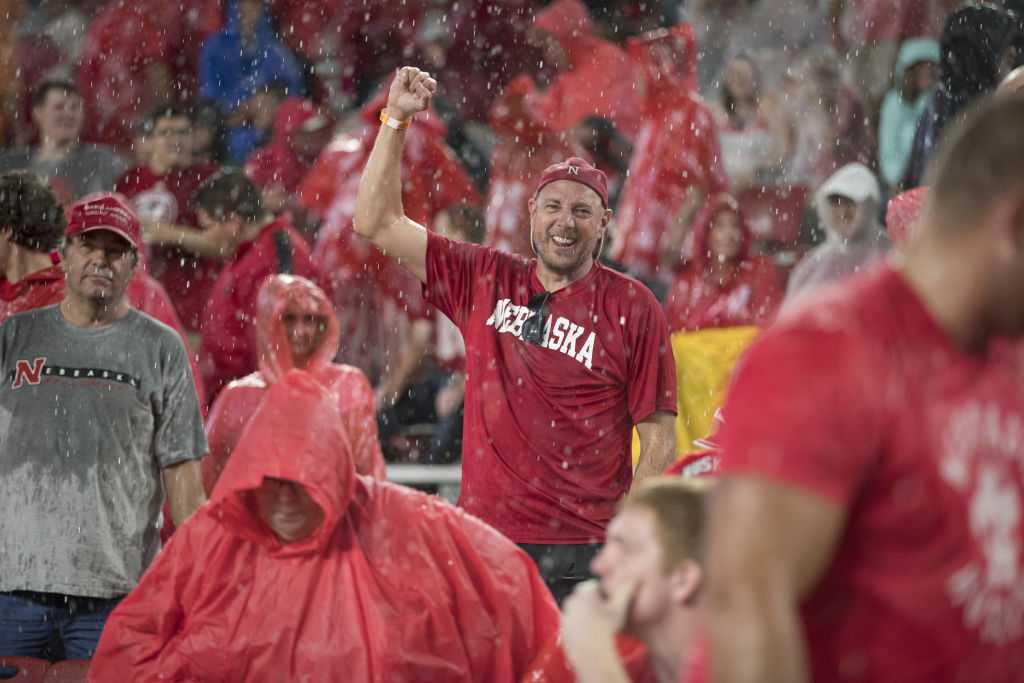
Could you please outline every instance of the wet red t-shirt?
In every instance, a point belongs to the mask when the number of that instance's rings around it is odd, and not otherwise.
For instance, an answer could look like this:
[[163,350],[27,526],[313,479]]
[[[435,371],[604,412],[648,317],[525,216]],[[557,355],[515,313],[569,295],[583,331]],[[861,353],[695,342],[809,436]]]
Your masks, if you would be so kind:
[[[167,223],[199,229],[191,200],[196,190],[217,168],[211,165],[199,164],[186,168],[173,170],[160,176],[143,165],[127,171],[116,183],[115,190],[128,198],[141,220]],[[187,252],[171,247],[161,247],[148,250],[148,270],[164,287],[170,296],[185,327],[193,331],[198,330],[203,310],[210,296],[210,290],[217,277],[221,266],[218,260],[198,258]]]
[[535,273],[535,262],[480,246],[458,243],[429,232],[425,295],[461,329],[466,343],[466,384],[461,505],[519,543],[582,543],[602,540],[616,502],[632,483],[630,443],[632,426],[659,411],[676,412],[675,369],[664,315],[652,294],[639,282],[597,264],[583,279],[549,296],[546,340],[543,347],[520,340],[529,298],[544,291]]
[[780,321],[757,340],[740,363],[724,412],[728,417],[715,438],[722,448],[721,476],[757,475],[808,491],[845,510],[846,525],[830,565],[801,609],[813,681],[996,682],[1021,681],[1024,664],[1024,372],[1011,350],[993,343],[990,352],[968,355],[953,345],[900,274],[883,266],[828,294],[823,301]]

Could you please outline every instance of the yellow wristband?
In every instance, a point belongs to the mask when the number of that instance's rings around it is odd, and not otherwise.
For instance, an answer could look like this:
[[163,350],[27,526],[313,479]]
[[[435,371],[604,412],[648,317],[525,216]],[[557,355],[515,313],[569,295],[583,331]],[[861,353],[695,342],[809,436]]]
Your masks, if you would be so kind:
[[380,113],[380,121],[385,125],[396,130],[408,129],[411,123],[411,118],[404,121],[399,120],[389,116],[383,108]]

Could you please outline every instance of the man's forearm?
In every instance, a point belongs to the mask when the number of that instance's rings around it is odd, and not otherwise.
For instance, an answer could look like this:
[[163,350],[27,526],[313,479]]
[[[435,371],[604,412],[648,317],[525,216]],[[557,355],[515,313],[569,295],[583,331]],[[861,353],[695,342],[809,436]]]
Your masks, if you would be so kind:
[[659,476],[674,461],[676,454],[675,423],[675,415],[667,412],[658,412],[649,419],[636,425],[640,438],[640,452],[633,478],[634,484],[648,477]]
[[786,605],[779,595],[758,594],[754,589],[728,588],[730,595],[724,599],[711,598],[708,610],[711,638],[712,682],[717,683],[805,683],[808,679],[801,627],[794,607]]
[[163,474],[171,516],[175,526],[180,526],[206,501],[206,497],[203,486],[200,460],[190,460],[164,469]]
[[404,216],[401,187],[401,165],[406,131],[393,129],[385,125],[381,125],[359,184],[353,221],[354,228],[357,233],[372,240],[379,231]]
[[207,232],[170,224],[149,224],[145,230],[145,239],[148,244],[155,245],[172,246],[204,258],[222,258],[228,255],[226,245],[220,241],[212,238]]

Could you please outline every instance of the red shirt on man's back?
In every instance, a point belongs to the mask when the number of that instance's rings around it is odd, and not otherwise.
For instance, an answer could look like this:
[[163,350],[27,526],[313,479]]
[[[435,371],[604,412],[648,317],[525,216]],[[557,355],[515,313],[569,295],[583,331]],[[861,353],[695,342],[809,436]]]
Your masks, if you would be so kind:
[[832,562],[801,608],[812,681],[997,682],[1020,681],[1024,667],[1024,369],[998,342],[988,352],[970,356],[953,345],[899,272],[882,266],[772,326],[752,346],[738,368],[716,440],[722,448],[721,476],[752,475],[777,481],[814,494],[846,511],[846,524]]

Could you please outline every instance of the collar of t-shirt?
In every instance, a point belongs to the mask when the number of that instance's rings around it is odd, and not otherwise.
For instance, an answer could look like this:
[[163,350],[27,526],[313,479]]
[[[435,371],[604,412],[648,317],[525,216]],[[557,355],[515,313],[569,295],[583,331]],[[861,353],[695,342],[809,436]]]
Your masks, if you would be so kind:
[[[596,260],[586,275],[561,289],[551,292],[551,296],[556,296],[560,299],[567,298],[590,289],[596,280],[599,270],[605,268]],[[537,274],[537,260],[533,259],[530,264],[529,287],[529,297],[544,293],[546,289]]]

